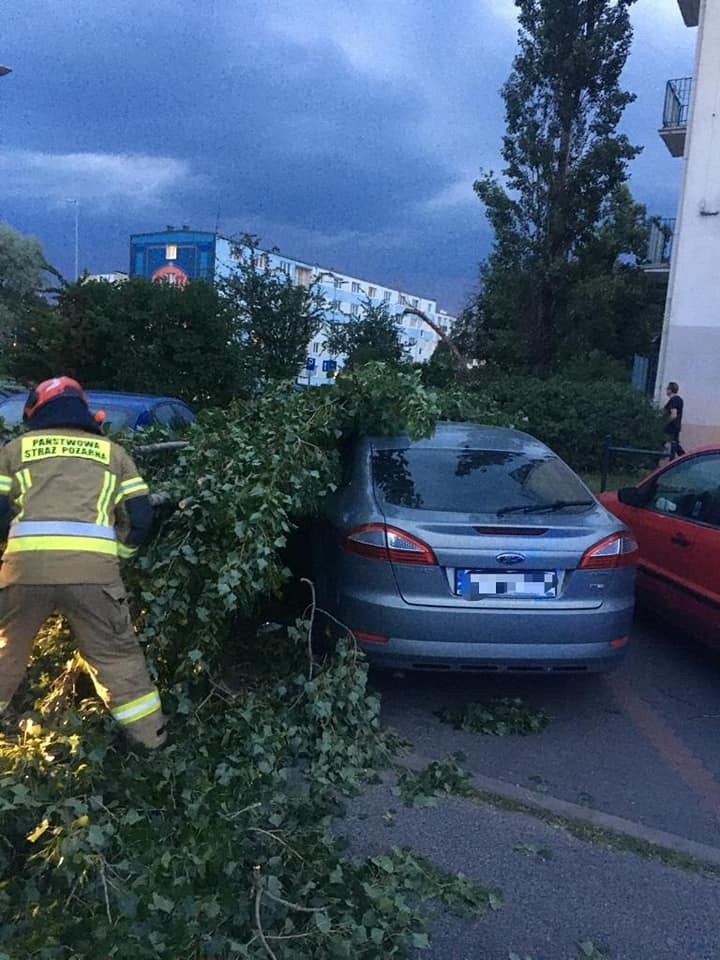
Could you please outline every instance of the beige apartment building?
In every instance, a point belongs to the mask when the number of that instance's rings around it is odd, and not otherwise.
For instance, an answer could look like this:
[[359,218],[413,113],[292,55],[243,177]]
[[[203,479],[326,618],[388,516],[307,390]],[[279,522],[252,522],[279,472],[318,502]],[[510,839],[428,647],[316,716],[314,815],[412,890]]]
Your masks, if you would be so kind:
[[720,0],[677,0],[686,27],[697,29],[694,77],[668,81],[663,124],[660,134],[672,155],[682,159],[682,181],[673,238],[668,288],[655,391],[658,402],[665,403],[665,386],[670,379],[679,382],[685,403],[683,423],[683,445],[687,450],[706,443],[720,442]]

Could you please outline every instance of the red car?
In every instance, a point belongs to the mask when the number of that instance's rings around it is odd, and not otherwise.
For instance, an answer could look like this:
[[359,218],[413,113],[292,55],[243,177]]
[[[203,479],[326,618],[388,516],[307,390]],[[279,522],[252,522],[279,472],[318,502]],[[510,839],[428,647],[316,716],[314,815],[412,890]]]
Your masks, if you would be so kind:
[[639,543],[640,555],[636,585],[639,598],[701,642],[720,650],[720,446],[715,445],[698,449],[661,467],[637,485],[598,495],[604,506],[630,527]]

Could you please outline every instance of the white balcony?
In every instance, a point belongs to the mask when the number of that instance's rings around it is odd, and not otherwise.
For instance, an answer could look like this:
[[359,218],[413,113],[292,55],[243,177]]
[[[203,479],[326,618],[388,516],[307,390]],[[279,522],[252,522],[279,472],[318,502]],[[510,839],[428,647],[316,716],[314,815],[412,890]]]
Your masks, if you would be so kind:
[[698,26],[699,22],[700,0],[678,0],[678,4],[686,27],[693,27]]
[[663,124],[659,132],[669,151],[673,157],[682,157],[684,153],[688,118],[693,82],[692,76],[667,81],[663,116]]

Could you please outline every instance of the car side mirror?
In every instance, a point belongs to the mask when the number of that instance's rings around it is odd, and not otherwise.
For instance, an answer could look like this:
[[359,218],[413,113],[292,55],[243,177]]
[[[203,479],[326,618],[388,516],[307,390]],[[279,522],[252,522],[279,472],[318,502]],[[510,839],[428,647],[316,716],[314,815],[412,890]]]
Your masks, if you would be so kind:
[[648,498],[646,488],[640,488],[632,486],[619,489],[617,495],[619,501],[624,504],[629,506],[638,507],[644,506],[647,502]]

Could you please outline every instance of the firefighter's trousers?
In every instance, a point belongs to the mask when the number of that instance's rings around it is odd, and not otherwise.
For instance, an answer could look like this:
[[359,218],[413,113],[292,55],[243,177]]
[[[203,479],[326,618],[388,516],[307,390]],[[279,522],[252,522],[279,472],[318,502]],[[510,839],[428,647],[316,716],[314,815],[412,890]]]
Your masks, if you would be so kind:
[[62,613],[69,622],[81,655],[88,666],[98,694],[128,737],[149,748],[159,747],[165,741],[164,718],[158,693],[150,678],[142,651],[132,629],[124,586],[120,581],[113,584],[67,584],[45,585],[11,584],[0,588],[0,713],[5,709],[25,674],[33,642],[45,620],[55,612]]

